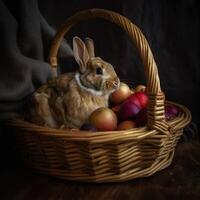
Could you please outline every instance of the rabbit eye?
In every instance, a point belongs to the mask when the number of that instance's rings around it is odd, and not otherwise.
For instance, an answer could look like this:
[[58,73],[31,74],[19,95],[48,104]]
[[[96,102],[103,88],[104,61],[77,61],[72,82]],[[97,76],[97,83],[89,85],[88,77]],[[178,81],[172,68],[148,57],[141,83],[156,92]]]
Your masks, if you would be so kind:
[[102,75],[103,73],[103,72],[102,68],[98,67],[97,69],[96,67],[96,74],[98,75]]

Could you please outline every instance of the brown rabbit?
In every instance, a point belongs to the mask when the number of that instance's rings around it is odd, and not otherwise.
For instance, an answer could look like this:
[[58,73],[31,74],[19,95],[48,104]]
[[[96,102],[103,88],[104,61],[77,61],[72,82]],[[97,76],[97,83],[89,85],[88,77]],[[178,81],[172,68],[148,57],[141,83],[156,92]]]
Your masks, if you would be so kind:
[[80,128],[87,120],[90,114],[96,109],[100,107],[107,107],[109,94],[110,94],[118,88],[120,83],[119,79],[114,70],[113,66],[100,58],[94,56],[94,45],[92,39],[86,37],[86,44],[78,37],[73,37],[73,48],[75,60],[79,65],[79,69],[74,73],[68,73],[56,78],[52,79],[36,91],[33,96],[31,108],[31,112],[29,114],[28,120],[37,124],[55,128]]

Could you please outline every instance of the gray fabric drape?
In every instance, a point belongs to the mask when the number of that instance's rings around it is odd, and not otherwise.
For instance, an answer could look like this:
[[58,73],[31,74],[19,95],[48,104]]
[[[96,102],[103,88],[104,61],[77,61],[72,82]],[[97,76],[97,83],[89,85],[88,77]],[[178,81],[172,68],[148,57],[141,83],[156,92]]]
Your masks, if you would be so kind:
[[[13,3],[9,0],[4,2],[0,0],[0,75],[0,120],[10,118],[20,114],[26,101],[26,98],[38,87],[51,77],[51,70],[50,66],[47,62],[50,45],[55,32],[53,28],[51,28],[42,16],[38,8],[37,1],[33,0],[20,0]],[[66,42],[62,42],[59,55],[72,56],[72,50]]]

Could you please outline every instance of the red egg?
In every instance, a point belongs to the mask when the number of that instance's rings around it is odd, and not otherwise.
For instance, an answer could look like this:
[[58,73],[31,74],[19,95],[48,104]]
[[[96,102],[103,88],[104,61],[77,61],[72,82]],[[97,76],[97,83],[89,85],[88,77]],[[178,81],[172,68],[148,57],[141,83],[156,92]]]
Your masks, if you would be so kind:
[[136,123],[134,121],[126,120],[128,121],[124,121],[119,124],[117,128],[117,130],[124,130],[131,129],[136,127]]
[[141,106],[140,102],[138,98],[135,94],[135,93],[131,95],[126,99],[125,103],[126,102],[129,102],[134,104],[138,107],[141,108]]
[[140,103],[141,108],[143,108],[147,107],[148,101],[148,97],[146,93],[144,92],[136,92],[134,95],[137,97]]
[[135,118],[135,122],[137,126],[137,127],[144,126],[147,124],[147,108],[144,108],[141,110],[140,111],[136,116]]
[[117,125],[117,117],[115,113],[110,109],[108,108],[103,108],[103,107],[96,110],[91,114],[89,118],[89,122],[97,128],[97,130],[102,131],[111,131],[116,129]]
[[130,101],[125,101],[121,106],[121,108],[119,114],[119,119],[122,121],[128,120],[134,118],[134,116],[135,116],[139,113],[140,109],[138,106]]
[[121,103],[131,95],[131,91],[128,85],[122,82],[121,81],[119,88],[120,89],[118,89],[110,95],[110,101],[115,104],[119,104]]

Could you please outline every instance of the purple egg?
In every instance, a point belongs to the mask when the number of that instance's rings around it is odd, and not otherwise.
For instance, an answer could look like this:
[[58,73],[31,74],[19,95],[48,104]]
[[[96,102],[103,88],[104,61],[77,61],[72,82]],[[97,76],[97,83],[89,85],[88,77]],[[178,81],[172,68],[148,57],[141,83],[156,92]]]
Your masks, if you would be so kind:
[[179,111],[177,107],[173,105],[166,105],[165,108],[165,115],[167,120],[168,118],[168,120],[178,115]]
[[80,130],[90,131],[95,132],[97,131],[96,127],[93,125],[89,123],[85,123],[81,126]]
[[133,103],[129,101],[125,102],[121,105],[120,113],[119,111],[119,117],[121,121],[123,121],[133,118],[138,114],[141,109]]

